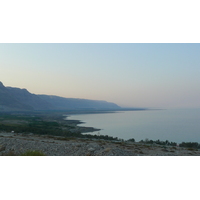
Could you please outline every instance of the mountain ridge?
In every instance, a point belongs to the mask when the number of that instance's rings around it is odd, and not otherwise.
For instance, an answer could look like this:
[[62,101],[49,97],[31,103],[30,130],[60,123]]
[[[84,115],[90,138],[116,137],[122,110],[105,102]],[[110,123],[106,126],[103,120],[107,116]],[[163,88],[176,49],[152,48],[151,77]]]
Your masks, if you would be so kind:
[[39,95],[31,93],[26,89],[22,89],[14,87],[5,87],[1,81],[0,82],[0,111],[17,111],[44,110],[96,110],[100,110],[105,109],[109,110],[120,109],[121,107],[114,103],[108,102],[107,101],[95,100],[76,98],[68,98],[52,95]]

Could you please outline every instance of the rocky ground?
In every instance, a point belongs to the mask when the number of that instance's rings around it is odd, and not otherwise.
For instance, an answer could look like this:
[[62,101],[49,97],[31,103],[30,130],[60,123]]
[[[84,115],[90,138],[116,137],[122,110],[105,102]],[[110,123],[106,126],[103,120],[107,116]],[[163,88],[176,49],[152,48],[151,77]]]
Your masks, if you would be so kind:
[[114,142],[102,140],[81,139],[73,138],[67,139],[62,137],[44,136],[28,135],[24,135],[9,133],[0,133],[0,156],[13,155],[20,155],[25,152],[29,150],[37,150],[42,152],[48,156],[200,156],[200,151],[190,148],[186,148],[166,146],[156,145],[157,144],[150,145],[138,143],[128,142],[120,142],[118,141]]

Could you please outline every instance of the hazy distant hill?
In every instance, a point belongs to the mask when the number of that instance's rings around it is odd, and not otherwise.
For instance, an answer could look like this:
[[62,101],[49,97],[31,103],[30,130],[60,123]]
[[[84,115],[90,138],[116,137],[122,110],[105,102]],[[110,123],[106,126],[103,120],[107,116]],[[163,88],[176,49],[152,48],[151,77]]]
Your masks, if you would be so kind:
[[41,98],[51,104],[56,109],[60,110],[67,109],[67,110],[81,109],[87,110],[88,109],[119,109],[121,108],[117,105],[116,104],[104,101],[92,100],[82,99],[70,98],[66,98],[55,96],[43,95],[39,95]]
[[21,89],[17,88],[7,87],[7,89],[13,96],[18,101],[24,105],[31,107],[34,110],[47,110],[52,109],[52,105],[40,98],[38,95],[32,94],[25,89]]
[[0,81],[0,111],[6,111],[27,110],[77,110],[81,109],[85,110],[90,109],[94,109],[98,110],[105,109],[109,110],[112,109],[121,109],[118,105],[104,101],[89,100],[85,99],[68,98],[58,97],[59,96],[40,95],[32,94],[25,89],[16,88],[10,87],[5,87]]

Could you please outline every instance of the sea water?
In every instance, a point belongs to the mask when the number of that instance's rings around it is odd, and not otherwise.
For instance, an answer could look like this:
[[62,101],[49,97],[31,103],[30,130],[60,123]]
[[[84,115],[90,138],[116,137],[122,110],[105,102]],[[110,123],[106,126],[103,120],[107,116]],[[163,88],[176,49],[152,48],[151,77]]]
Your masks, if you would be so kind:
[[163,141],[167,140],[171,142],[175,142],[179,143],[183,142],[196,142],[200,143],[200,109],[170,109],[166,110],[154,110],[132,111],[128,111],[111,113],[91,114],[78,114],[69,116],[67,119],[79,120],[85,123],[78,126],[87,126],[101,129],[101,131],[90,133],[91,134],[95,134],[106,135],[120,138],[125,140],[133,138],[137,141],[148,139],[151,140],[159,140]]

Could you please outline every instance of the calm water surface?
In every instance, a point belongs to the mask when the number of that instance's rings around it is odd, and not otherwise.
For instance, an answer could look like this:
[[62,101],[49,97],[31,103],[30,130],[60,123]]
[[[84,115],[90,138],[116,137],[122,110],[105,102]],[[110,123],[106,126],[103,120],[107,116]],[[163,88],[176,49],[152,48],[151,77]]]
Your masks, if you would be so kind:
[[79,125],[82,126],[88,126],[102,129],[101,131],[95,132],[90,134],[97,134],[98,132],[102,135],[107,135],[124,139],[134,138],[136,141],[145,140],[146,138],[154,140],[167,140],[175,142],[196,142],[200,143],[200,109],[174,109],[170,110],[157,110],[135,111],[130,111],[114,113],[98,114],[90,114],[72,115],[67,118],[69,119],[80,120],[86,123]]

